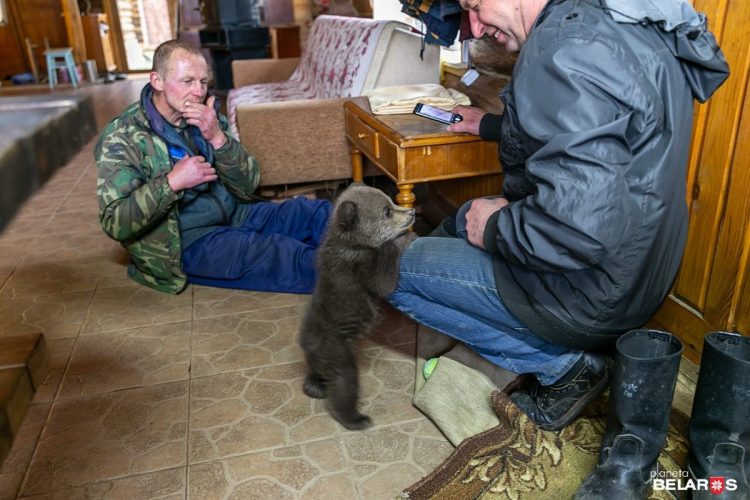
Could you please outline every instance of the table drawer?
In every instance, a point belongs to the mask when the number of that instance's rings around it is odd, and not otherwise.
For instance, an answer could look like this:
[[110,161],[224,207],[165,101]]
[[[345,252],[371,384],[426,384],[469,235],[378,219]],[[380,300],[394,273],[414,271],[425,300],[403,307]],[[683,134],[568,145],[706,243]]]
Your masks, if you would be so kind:
[[398,163],[398,146],[386,138],[386,137],[378,133],[378,148],[377,163],[395,179],[399,180]]
[[365,155],[376,157],[378,156],[378,135],[376,131],[357,118],[347,114],[347,131],[350,139],[356,147],[360,149]]

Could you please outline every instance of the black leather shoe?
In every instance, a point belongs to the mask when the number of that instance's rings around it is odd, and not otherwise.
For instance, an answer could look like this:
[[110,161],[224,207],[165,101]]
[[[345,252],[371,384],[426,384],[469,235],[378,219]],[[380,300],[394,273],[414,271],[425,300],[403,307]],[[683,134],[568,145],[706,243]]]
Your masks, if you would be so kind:
[[605,390],[609,382],[612,362],[609,358],[603,355],[584,353],[572,368],[557,382],[548,386],[543,386],[537,382],[528,390],[520,390],[510,394],[510,398],[540,429],[555,431],[562,429],[572,422],[586,406]]

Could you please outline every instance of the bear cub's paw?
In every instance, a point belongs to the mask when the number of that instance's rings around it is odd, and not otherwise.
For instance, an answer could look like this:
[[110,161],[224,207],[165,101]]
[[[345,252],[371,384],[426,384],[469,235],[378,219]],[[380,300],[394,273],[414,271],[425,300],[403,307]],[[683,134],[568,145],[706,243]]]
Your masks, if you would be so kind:
[[317,399],[323,399],[327,396],[325,394],[326,388],[326,384],[325,380],[321,377],[317,375],[312,374],[308,374],[305,379],[303,386],[303,392],[309,397]]
[[418,238],[418,236],[415,232],[411,231],[407,231],[399,236],[395,239],[393,241],[397,248],[401,251],[405,250],[410,244]]
[[370,417],[355,411],[344,414],[331,410],[331,415],[344,427],[349,430],[355,431],[367,429],[372,425],[372,421]]

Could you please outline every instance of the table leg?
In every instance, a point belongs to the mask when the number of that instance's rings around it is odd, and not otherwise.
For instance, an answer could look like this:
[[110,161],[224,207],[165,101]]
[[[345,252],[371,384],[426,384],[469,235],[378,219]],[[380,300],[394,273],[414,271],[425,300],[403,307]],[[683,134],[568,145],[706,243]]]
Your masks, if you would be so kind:
[[363,156],[360,150],[353,145],[351,149],[352,177],[354,182],[363,182]]
[[399,192],[396,196],[396,200],[397,204],[403,207],[408,208],[413,208],[416,198],[413,192],[414,184],[400,184],[396,187],[398,187]]

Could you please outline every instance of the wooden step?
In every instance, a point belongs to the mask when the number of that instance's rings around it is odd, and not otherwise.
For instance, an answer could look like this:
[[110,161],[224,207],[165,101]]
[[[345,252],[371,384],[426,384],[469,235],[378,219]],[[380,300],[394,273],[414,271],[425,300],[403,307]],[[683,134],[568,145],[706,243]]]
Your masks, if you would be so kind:
[[46,378],[47,364],[46,345],[43,334],[32,334],[22,336],[0,337],[0,466],[13,444],[13,438],[18,432],[36,391]]
[[44,336],[41,333],[16,336],[0,337],[0,369],[15,368],[25,368],[29,371],[31,380],[35,391],[43,382],[46,375],[46,344]]

